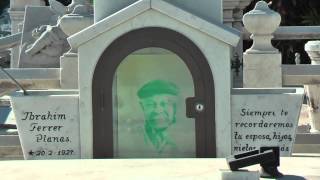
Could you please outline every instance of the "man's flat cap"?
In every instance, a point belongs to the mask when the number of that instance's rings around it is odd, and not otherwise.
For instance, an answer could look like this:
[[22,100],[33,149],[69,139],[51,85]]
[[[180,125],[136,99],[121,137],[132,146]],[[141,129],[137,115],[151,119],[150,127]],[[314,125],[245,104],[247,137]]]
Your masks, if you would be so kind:
[[173,83],[168,81],[160,80],[154,80],[147,83],[138,90],[137,94],[139,98],[145,98],[150,97],[154,95],[165,94],[176,95],[174,96],[178,95],[179,91],[178,87]]

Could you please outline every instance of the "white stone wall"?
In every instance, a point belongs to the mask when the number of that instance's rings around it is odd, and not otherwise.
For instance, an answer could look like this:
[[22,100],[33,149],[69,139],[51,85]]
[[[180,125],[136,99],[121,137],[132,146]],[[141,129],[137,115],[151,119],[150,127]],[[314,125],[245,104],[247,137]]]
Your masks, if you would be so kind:
[[213,73],[213,78],[215,82],[215,95],[215,115],[216,131],[217,157],[224,157],[231,154],[231,117],[230,94],[231,85],[230,62],[230,46],[225,43],[210,36],[181,22],[175,20],[155,10],[149,10],[111,29],[106,32],[96,32],[97,34],[101,33],[100,35],[83,44],[78,48],[79,56],[79,66],[80,108],[80,118],[81,150],[81,158],[92,158],[93,149],[92,148],[93,141],[92,108],[92,80],[95,67],[101,55],[104,51],[115,39],[128,32],[137,29],[147,27],[162,27],[174,30],[190,38],[201,50],[206,57]]

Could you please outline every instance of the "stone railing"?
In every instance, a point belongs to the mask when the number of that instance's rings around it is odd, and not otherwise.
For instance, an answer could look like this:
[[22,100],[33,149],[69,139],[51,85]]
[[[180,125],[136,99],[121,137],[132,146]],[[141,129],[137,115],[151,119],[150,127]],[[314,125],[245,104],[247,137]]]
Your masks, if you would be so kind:
[[[310,39],[310,40],[315,39],[320,39],[320,26],[281,26],[277,28],[277,29],[274,33],[274,40],[287,40]],[[243,39],[246,40],[250,40],[250,33],[245,29],[243,29]]]

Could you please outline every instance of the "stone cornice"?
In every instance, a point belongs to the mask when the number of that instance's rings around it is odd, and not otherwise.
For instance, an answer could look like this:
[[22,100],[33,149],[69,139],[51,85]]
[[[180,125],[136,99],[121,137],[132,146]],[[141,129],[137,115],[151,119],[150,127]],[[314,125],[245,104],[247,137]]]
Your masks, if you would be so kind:
[[19,11],[21,10],[17,11],[10,8],[8,12],[10,16],[11,20],[23,20],[24,18],[25,11]]

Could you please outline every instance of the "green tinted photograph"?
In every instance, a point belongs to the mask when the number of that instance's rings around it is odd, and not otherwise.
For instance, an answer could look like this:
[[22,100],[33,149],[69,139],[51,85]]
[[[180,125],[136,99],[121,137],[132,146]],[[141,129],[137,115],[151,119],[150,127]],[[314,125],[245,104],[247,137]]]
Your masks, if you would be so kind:
[[147,48],[135,52],[128,56],[119,66],[114,81],[114,107],[115,105],[114,120],[114,135],[116,144],[115,151],[118,157],[140,157],[144,158],[157,157],[195,157],[195,124],[194,120],[186,117],[186,110],[185,98],[194,96],[193,83],[192,77],[187,67],[184,63],[178,56],[171,52],[160,48]]

